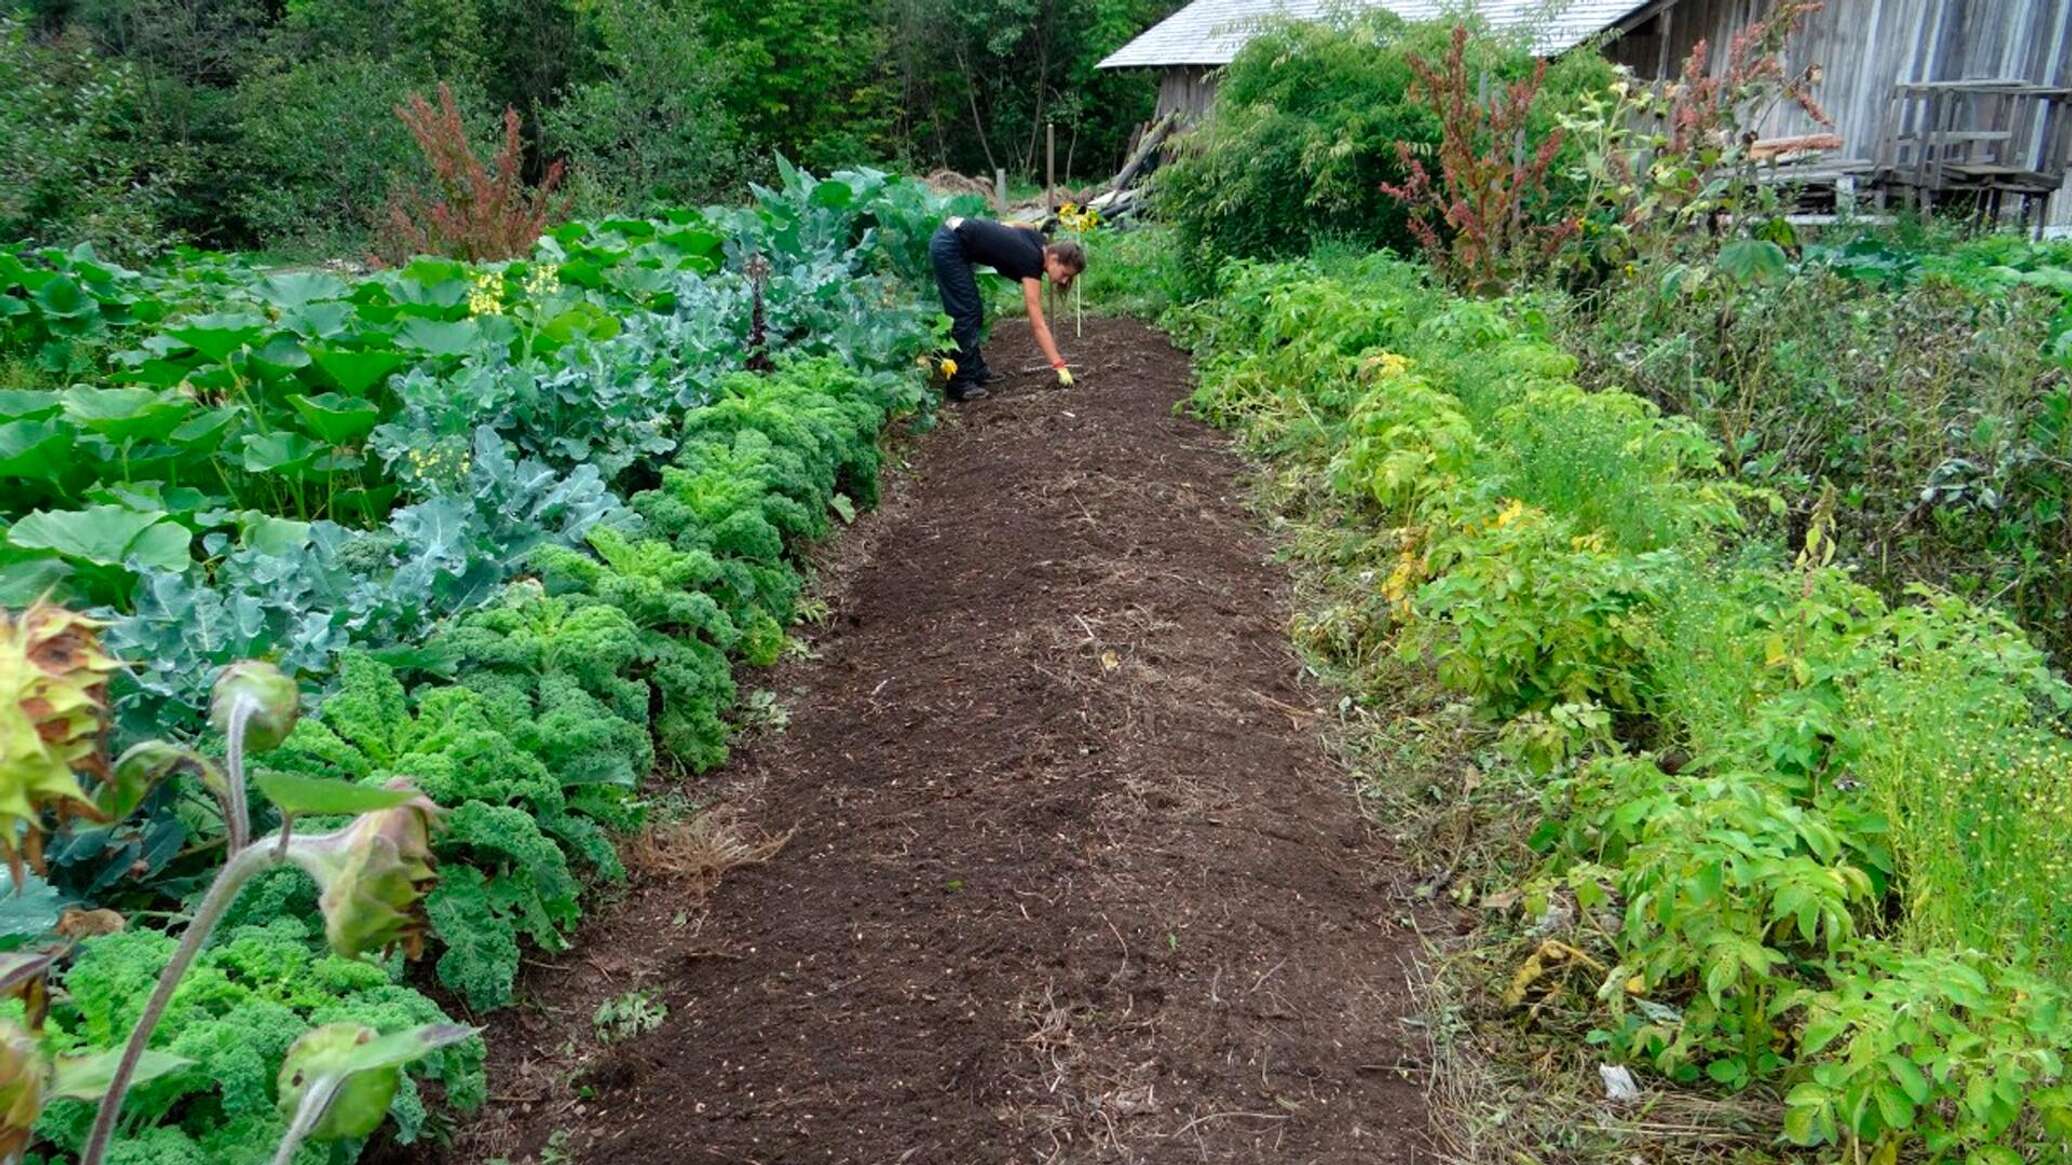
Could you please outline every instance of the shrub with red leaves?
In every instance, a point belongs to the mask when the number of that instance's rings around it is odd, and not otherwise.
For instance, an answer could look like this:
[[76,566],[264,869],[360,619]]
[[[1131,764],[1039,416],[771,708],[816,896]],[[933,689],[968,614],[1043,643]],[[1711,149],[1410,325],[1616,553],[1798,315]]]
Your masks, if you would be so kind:
[[[1820,0],[1786,0],[1730,38],[1720,70],[1711,72],[1708,44],[1700,39],[1684,62],[1679,79],[1663,87],[1616,83],[1603,100],[1585,104],[1584,116],[1564,119],[1580,145],[1582,243],[1568,248],[1563,257],[1580,274],[1606,270],[1646,257],[1664,255],[1693,238],[1716,239],[1725,220],[1758,221],[1779,206],[1780,187],[1765,184],[1757,170],[1763,155],[1755,133],[1786,101],[1795,104],[1818,124],[1833,124],[1810,93],[1820,74],[1816,65],[1788,75],[1781,61],[1787,41],[1820,5]],[[1817,134],[1784,141],[1817,142]]]
[[1681,77],[1673,90],[1669,113],[1670,153],[1688,154],[1740,144],[1729,140],[1745,126],[1758,124],[1768,112],[1766,107],[1784,99],[1796,103],[1818,124],[1832,127],[1833,121],[1814,100],[1809,89],[1818,75],[1812,68],[1789,78],[1782,72],[1781,55],[1786,42],[1808,16],[1822,8],[1822,0],[1786,0],[1773,11],[1742,28],[1730,39],[1724,68],[1716,75],[1708,71],[1710,44],[1698,39],[1684,62]]
[[564,174],[561,162],[553,163],[535,188],[522,181],[523,153],[518,112],[507,107],[503,119],[503,143],[488,166],[477,158],[452,91],[443,83],[438,87],[436,108],[419,93],[395,110],[420,148],[429,170],[429,181],[400,187],[390,195],[378,242],[377,261],[396,265],[417,254],[434,254],[473,261],[514,259],[530,252],[550,221],[563,207],[553,198]]
[[1578,226],[1574,217],[1545,220],[1538,213],[1548,201],[1548,172],[1564,138],[1558,129],[1533,145],[1526,131],[1547,70],[1542,59],[1530,78],[1509,84],[1487,104],[1477,99],[1464,58],[1469,35],[1465,25],[1455,27],[1449,52],[1437,68],[1413,54],[1407,61],[1416,77],[1411,91],[1430,104],[1441,120],[1436,180],[1406,143],[1398,143],[1399,157],[1408,176],[1402,184],[1382,184],[1381,189],[1411,207],[1410,227],[1436,266],[1463,289],[1480,293],[1500,292],[1531,262],[1547,258]]

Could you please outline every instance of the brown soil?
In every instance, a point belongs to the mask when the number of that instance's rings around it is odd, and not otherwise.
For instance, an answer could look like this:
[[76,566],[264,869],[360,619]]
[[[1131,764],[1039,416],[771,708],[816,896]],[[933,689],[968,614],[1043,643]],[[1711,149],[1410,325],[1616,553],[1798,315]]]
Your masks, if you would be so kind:
[[[1411,1162],[1424,1160],[1423,1038],[1410,1017],[1413,932],[1390,901],[1391,855],[1366,828],[1320,735],[1326,724],[1285,642],[1285,578],[1239,492],[1240,463],[1218,436],[1173,409],[1188,387],[1186,357],[1139,323],[1089,319],[1083,340],[1064,332],[1082,387],[1055,391],[1021,321],[1004,322],[989,355],[999,371],[1033,366],[913,445],[911,471],[887,507],[835,542],[821,580],[833,614],[809,636],[814,654],[763,677],[790,715],[789,728],[750,741],[727,771],[691,785],[694,795],[724,797],[752,838],[795,831],[774,857],[734,869],[709,896],[709,862],[663,858],[561,958],[528,974],[529,1006],[492,1025],[494,1104],[451,1155],[588,1162]],[[601,1046],[590,1022],[597,1004],[640,987],[668,1004],[667,1019],[650,1034]]]

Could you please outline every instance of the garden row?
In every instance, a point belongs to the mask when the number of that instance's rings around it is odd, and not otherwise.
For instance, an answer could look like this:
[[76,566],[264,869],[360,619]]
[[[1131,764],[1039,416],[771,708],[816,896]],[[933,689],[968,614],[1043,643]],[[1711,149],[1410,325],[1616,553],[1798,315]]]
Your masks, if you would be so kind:
[[1293,472],[1327,472],[1369,587],[1362,616],[1336,646],[1349,657],[1379,649],[1426,660],[1493,725],[1507,763],[1539,791],[1534,865],[1494,900],[1519,902],[1541,948],[1510,994],[1516,1005],[1573,982],[1590,1000],[1603,1053],[1675,1081],[1780,1098],[1782,1136],[1888,1161],[1903,1153],[1999,1164],[2064,1152],[2072,1135],[2072,1096],[2063,1061],[2072,1039],[2064,982],[2072,920],[2060,889],[2072,856],[2072,741],[2063,727],[2072,689],[2004,615],[1925,586],[1889,603],[1834,562],[1837,498],[1826,493],[1791,546],[1767,535],[1781,498],[1722,472],[1723,451],[1699,426],[1624,391],[1578,388],[1578,361],[1547,338],[1548,316],[1531,300],[1472,301],[1435,289],[1419,266],[1377,255],[1224,267],[1214,295],[1171,316],[1200,363],[1196,408]]
[[[0,256],[0,363],[19,386],[0,391],[0,465],[11,481],[0,540],[0,587],[14,606],[47,592],[100,620],[99,646],[124,664],[103,692],[109,735],[128,763],[100,768],[101,716],[67,706],[70,755],[9,756],[8,842],[43,866],[18,884],[1,924],[8,947],[40,947],[56,927],[102,929],[115,911],[127,928],[80,941],[53,979],[43,1050],[62,1055],[120,1046],[175,950],[179,922],[209,917],[209,877],[270,827],[298,830],[280,852],[307,871],[260,871],[230,905],[156,1027],[157,1059],[127,1098],[111,1162],[267,1161],[295,1111],[283,1055],[312,1026],[347,1021],[379,1033],[446,1021],[437,1003],[405,983],[401,960],[347,957],[428,939],[438,986],[474,1014],[511,1002],[521,949],[561,949],[580,918],[586,885],[624,877],[613,840],[644,822],[643,783],[657,767],[703,771],[725,759],[736,667],[776,660],[802,584],[791,550],[875,500],[881,428],[925,400],[918,358],[935,344],[936,314],[911,293],[942,203],[919,184],[858,171],[821,181],[785,167],[783,184],[746,207],[556,227],[527,260],[475,265],[434,259],[364,277],[258,271],[235,260],[189,255],[156,272],[124,272],[82,252]],[[465,1110],[485,1098],[482,1044],[470,1038],[424,1054],[387,1107],[402,1141],[422,1136],[444,1106]],[[51,645],[80,641],[45,612],[12,619],[8,731],[47,729]],[[301,680],[304,715],[278,742],[224,712],[223,665],[262,658]],[[310,827],[361,828],[352,877],[341,883],[301,859]],[[93,1106],[53,1098],[34,1131],[68,1153],[83,1145]],[[413,865],[410,820],[438,823],[425,865]],[[385,787],[397,781],[430,799],[421,818]],[[265,799],[241,796],[245,771]]]

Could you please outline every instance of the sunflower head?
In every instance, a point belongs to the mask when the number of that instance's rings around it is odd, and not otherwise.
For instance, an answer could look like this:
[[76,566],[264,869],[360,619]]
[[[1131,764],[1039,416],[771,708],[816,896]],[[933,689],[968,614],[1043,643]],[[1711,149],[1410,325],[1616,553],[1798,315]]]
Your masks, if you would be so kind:
[[0,849],[20,886],[24,857],[40,870],[44,811],[54,811],[59,817],[100,815],[77,778],[82,773],[105,780],[108,770],[104,738],[107,677],[118,665],[100,649],[97,621],[41,601],[20,612],[0,612]]

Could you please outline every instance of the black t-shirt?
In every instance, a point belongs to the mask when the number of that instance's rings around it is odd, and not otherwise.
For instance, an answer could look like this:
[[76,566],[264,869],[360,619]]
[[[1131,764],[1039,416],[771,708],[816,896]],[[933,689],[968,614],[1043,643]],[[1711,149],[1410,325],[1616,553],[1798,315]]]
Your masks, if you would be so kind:
[[1035,229],[1008,226],[991,220],[968,218],[955,228],[965,258],[972,263],[991,267],[1002,276],[1016,280],[1043,277],[1045,237]]

